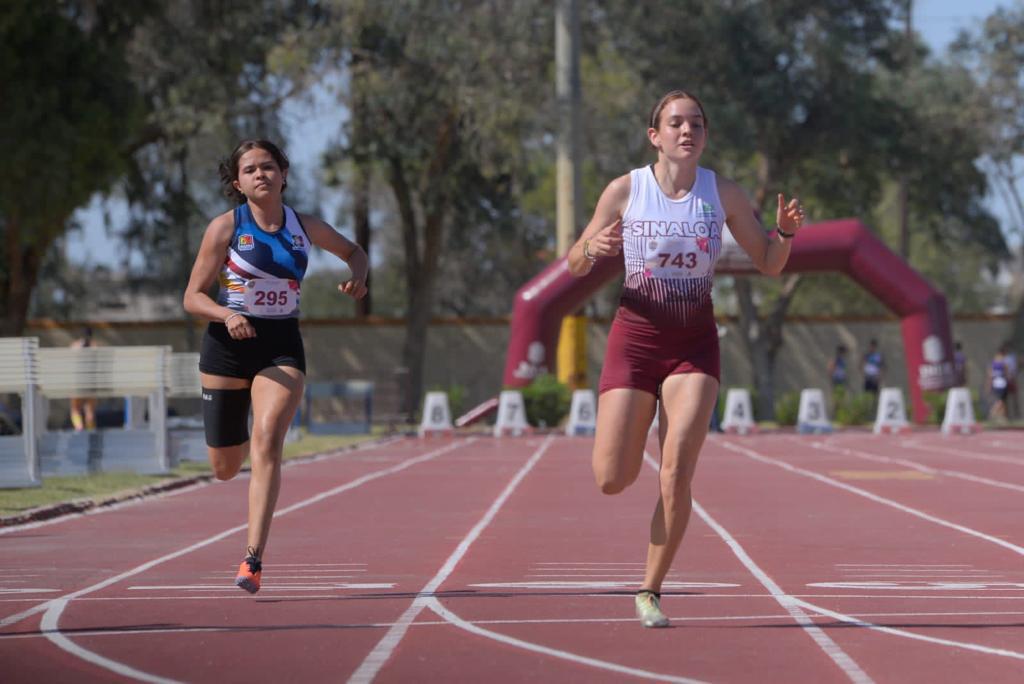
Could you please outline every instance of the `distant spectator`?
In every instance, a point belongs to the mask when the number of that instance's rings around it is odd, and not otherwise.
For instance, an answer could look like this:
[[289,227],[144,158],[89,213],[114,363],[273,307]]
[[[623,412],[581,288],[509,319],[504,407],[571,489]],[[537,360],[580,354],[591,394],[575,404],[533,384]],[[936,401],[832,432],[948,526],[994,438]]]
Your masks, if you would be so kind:
[[883,355],[878,349],[878,344],[876,339],[870,339],[868,350],[864,355],[862,368],[864,376],[864,391],[876,394],[879,392],[885,369],[885,364]]
[[989,366],[987,374],[987,386],[993,400],[988,414],[990,420],[1007,420],[1007,407],[1006,403],[1009,384],[1009,365],[1006,358],[1007,348],[1005,344],[998,349]]
[[967,379],[966,356],[963,352],[961,342],[957,341],[954,347],[953,363],[955,382],[957,387],[967,387]]
[[1020,408],[1018,398],[1018,377],[1019,369],[1017,355],[1010,343],[1006,342],[1003,346],[1005,359],[1007,368],[1007,394],[1006,398],[1007,418],[1014,419],[1020,417]]
[[843,345],[837,345],[834,357],[828,362],[828,371],[833,389],[847,386],[848,379],[847,362],[847,348]]
[[[70,418],[75,431],[96,430],[96,398],[71,398],[70,403]],[[87,326],[82,329],[80,336],[71,343],[70,348],[88,348],[94,346],[93,335],[91,327]]]

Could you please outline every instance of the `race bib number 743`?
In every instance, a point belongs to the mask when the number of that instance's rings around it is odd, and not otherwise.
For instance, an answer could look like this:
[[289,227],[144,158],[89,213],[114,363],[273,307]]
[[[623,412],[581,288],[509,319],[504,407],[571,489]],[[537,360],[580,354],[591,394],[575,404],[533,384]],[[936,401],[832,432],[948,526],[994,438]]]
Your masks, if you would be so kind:
[[[706,239],[660,237],[647,239],[645,254],[645,273],[648,277],[674,279],[700,278],[708,274],[711,267],[711,256]],[[703,240],[703,245],[699,244],[697,240]]]
[[292,314],[298,307],[300,290],[298,281],[288,279],[258,278],[246,281],[245,286],[244,300],[247,313],[259,316],[282,316]]

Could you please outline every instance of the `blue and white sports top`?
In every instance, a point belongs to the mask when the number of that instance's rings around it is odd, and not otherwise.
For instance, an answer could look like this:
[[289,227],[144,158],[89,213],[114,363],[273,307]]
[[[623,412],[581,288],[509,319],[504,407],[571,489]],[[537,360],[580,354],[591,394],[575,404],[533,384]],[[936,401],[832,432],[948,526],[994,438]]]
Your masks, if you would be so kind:
[[299,316],[300,285],[307,267],[310,241],[295,211],[284,205],[285,224],[275,232],[266,232],[257,224],[247,203],[238,206],[234,211],[234,233],[229,244],[227,257],[220,271],[217,303],[235,311],[259,318],[290,318]]
[[722,234],[726,215],[719,198],[715,172],[698,166],[694,186],[681,199],[670,199],[659,186],[652,165],[630,171],[630,197],[622,218],[625,281],[620,301],[623,307],[641,315],[654,323],[673,326],[702,325],[714,320],[711,294],[714,269],[722,248]]

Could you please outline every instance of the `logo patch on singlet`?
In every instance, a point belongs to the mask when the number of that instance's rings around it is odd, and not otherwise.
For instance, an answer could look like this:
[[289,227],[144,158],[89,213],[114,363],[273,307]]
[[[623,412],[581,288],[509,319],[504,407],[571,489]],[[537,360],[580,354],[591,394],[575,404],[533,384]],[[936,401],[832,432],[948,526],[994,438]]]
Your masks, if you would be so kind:
[[709,203],[705,201],[701,201],[701,205],[698,211],[698,216],[704,218],[715,217],[715,210],[713,206]]
[[246,251],[253,250],[255,247],[254,237],[250,234],[241,234],[238,239],[238,251]]
[[305,248],[304,238],[300,235],[292,235],[292,250],[301,250]]

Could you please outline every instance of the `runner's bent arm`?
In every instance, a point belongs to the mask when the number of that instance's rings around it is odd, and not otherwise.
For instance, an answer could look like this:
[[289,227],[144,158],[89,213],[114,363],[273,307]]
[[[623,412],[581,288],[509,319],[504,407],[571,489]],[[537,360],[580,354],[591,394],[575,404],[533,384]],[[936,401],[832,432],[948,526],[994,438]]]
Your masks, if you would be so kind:
[[233,212],[229,211],[213,219],[208,226],[199,249],[183,298],[183,305],[186,311],[195,316],[209,320],[224,322],[226,318],[236,312],[215,302],[209,295],[209,291],[226,259],[228,247],[234,231]]
[[[570,249],[567,255],[570,273],[578,277],[584,276],[591,270],[595,259],[620,254],[622,244],[621,223],[622,216],[628,202],[630,191],[630,176],[626,174],[617,178],[610,182],[600,197],[591,220],[577,241]],[[584,251],[584,247],[592,258],[588,259]]]
[[365,284],[368,272],[368,259],[364,250],[356,243],[349,240],[324,221],[315,217],[302,214],[301,219],[304,228],[313,244],[333,254],[348,264],[352,272],[351,279],[339,285],[339,290],[358,300],[366,294],[367,289]]
[[721,202],[726,213],[726,220],[730,231],[737,242],[749,256],[757,269],[763,274],[778,275],[786,265],[791,249],[791,239],[777,234],[773,237],[766,233],[754,213],[753,207],[745,192],[734,182],[726,178],[718,176],[718,188]]

